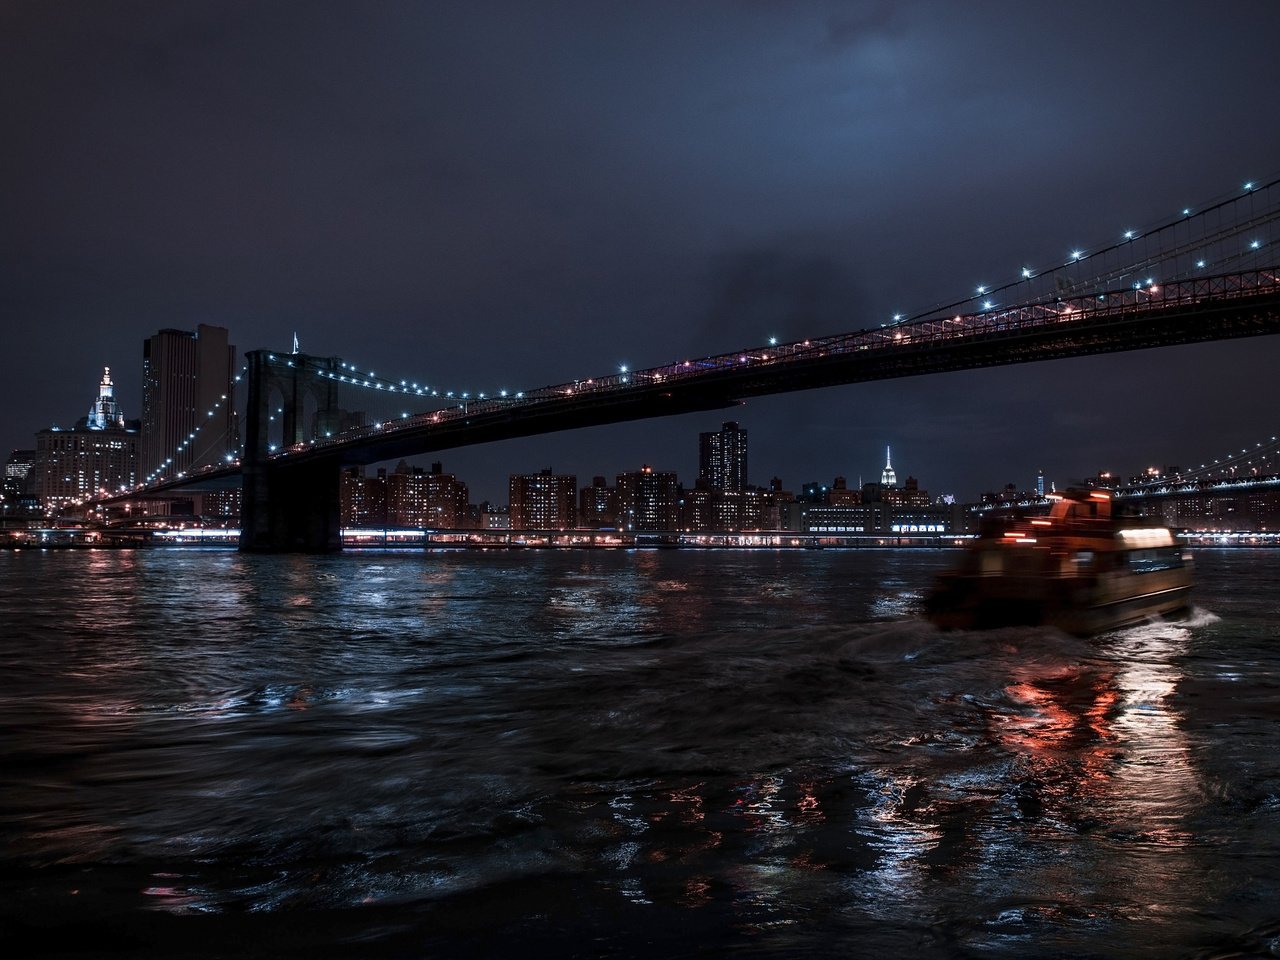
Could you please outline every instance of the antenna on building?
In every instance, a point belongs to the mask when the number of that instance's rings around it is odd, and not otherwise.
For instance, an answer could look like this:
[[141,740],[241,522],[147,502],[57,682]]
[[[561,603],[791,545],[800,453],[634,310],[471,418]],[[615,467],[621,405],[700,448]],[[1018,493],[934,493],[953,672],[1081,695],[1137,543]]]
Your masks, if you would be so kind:
[[293,333],[292,352],[294,354],[298,354],[300,350],[299,340],[296,331]]

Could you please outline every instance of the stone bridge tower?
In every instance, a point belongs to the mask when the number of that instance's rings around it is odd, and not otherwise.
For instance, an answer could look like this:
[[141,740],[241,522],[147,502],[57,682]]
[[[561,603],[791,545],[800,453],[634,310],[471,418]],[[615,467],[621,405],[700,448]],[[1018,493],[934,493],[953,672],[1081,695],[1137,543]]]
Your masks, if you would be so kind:
[[338,458],[296,449],[297,456],[271,459],[273,455],[337,432],[349,425],[338,403],[338,380],[321,374],[338,371],[340,360],[258,350],[247,353],[247,399],[244,454],[242,459],[243,497],[240,550],[253,552],[320,551],[340,549],[340,463]]

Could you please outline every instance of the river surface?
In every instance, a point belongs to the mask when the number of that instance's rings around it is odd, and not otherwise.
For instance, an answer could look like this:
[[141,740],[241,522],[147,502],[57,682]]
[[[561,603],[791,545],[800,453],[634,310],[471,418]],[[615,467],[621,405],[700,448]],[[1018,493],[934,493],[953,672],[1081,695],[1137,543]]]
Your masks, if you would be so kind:
[[0,939],[5,957],[901,957],[1280,957],[1280,550],[1199,550],[1194,615],[1083,641],[1041,628],[943,634],[919,619],[921,595],[957,554],[931,550],[354,552],[324,557],[245,556],[220,550],[0,551]]

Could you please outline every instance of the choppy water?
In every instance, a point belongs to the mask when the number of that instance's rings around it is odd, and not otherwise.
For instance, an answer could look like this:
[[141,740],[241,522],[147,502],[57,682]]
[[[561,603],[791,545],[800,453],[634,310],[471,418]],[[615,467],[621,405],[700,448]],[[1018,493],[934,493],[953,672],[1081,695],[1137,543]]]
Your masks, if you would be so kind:
[[663,957],[692,956],[1207,957],[1280,956],[1280,551],[1199,551],[1195,616],[1082,641],[1045,629],[943,635],[919,620],[915,609],[933,574],[956,556],[934,551],[353,553],[322,557],[257,557],[217,551],[0,552],[0,745],[0,927],[8,956]]

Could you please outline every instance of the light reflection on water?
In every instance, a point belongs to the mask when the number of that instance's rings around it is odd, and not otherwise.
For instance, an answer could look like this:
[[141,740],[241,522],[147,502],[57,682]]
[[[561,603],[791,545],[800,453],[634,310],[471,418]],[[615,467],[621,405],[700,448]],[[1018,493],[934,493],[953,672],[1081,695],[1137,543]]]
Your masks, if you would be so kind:
[[[154,914],[248,924],[269,944],[287,920],[298,949],[358,938],[365,956],[433,950],[504,955],[514,939],[549,950],[585,939],[619,955],[673,956],[710,950],[788,955],[815,949],[1013,956],[1153,956],[1259,948],[1275,916],[1280,776],[1276,768],[1277,652],[1268,578],[1253,598],[1238,589],[1240,553],[1200,559],[1200,604],[1233,612],[1136,628],[1088,642],[1034,629],[941,635],[910,613],[932,574],[954,558],[933,552],[599,552],[388,554],[312,558],[250,557],[214,552],[112,552],[0,555],[0,602],[8,676],[0,690],[0,734],[11,744],[0,808],[4,874],[22,878],[0,918],[54,937],[68,910],[86,923],[109,916],[163,956],[180,934],[137,918]],[[297,932],[297,916],[312,917],[314,942]]]

